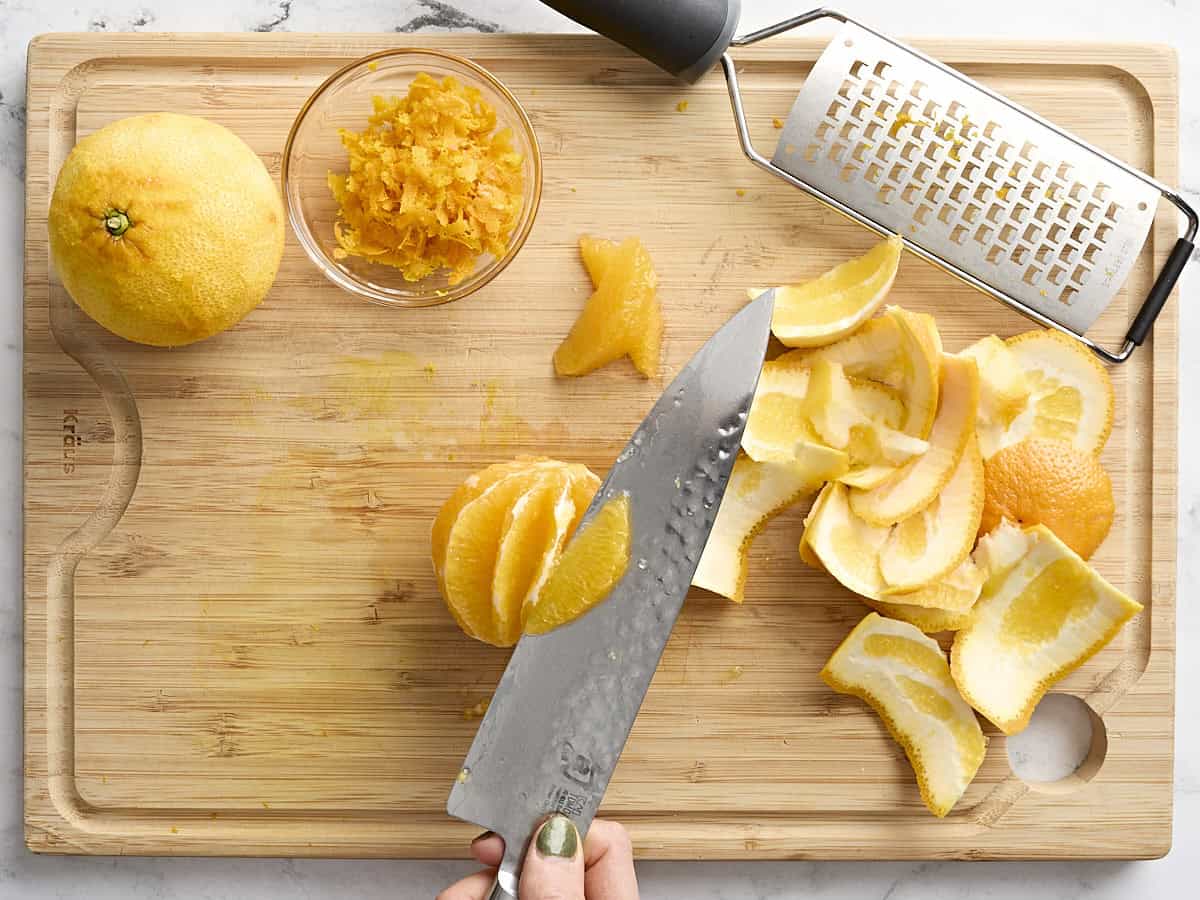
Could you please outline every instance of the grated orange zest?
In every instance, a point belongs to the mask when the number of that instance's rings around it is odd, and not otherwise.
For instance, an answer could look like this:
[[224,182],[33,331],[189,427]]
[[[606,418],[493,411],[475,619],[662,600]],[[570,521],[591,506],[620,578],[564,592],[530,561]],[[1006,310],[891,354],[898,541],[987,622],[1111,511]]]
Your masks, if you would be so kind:
[[399,268],[406,280],[417,281],[441,269],[449,270],[449,284],[458,284],[474,270],[476,258],[484,254],[503,255],[523,206],[523,155],[513,147],[511,129],[496,130],[496,112],[479,90],[448,76],[440,81],[422,72],[413,80],[406,97],[373,96],[373,111],[363,132],[342,129],[339,134],[349,157],[346,174],[328,173],[328,184],[340,208],[335,228],[337,258],[356,256]]

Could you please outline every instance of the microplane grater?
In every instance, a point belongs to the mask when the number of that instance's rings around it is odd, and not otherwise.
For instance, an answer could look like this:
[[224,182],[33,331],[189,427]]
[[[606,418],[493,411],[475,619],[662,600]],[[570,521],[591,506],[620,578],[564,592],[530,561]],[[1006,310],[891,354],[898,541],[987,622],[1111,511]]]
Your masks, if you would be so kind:
[[1087,331],[1123,284],[1152,226],[1159,191],[1013,108],[848,21],[821,55],[801,89],[784,126],[772,163],[940,258],[949,259],[981,281],[1000,286],[1025,305],[1081,334]]
[[[1175,190],[1085,142],[951,68],[836,11],[819,8],[744,36],[734,37],[740,0],[606,0],[545,0],[551,6],[627,46],[686,81],[695,81],[719,62],[724,72],[742,149],[752,162],[881,235],[900,235],[909,250],[1044,325],[1078,338],[1108,362],[1123,362],[1145,340],[1193,251],[1200,220]],[[754,149],[742,103],[736,65],[727,49],[746,46],[825,18],[842,23],[800,88],[771,160]],[[1103,348],[1085,334],[1121,290],[1146,241],[1162,198],[1175,205],[1187,224],[1133,319],[1120,348]]]

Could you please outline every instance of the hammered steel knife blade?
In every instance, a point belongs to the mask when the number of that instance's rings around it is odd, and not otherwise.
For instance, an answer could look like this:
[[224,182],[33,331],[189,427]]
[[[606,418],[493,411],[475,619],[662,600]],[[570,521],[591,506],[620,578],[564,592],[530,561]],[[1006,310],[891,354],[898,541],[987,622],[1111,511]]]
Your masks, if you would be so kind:
[[581,532],[605,501],[623,493],[629,497],[632,534],[629,568],[605,599],[580,618],[546,634],[522,636],[502,676],[448,800],[448,813],[497,833],[505,840],[505,853],[490,897],[494,900],[516,900],[520,866],[532,831],[547,814],[559,811],[572,819],[582,835],[595,815],[680,610],[711,529],[738,450],[768,342],[775,292],[770,290],[744,308],[710,338],[672,382],[619,455],[582,521]]

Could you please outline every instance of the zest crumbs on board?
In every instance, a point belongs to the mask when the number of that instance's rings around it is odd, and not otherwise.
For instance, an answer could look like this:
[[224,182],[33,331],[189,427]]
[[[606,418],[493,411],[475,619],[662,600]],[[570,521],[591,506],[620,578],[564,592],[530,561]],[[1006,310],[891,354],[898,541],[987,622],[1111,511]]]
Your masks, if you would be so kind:
[[355,256],[398,268],[407,281],[417,281],[442,268],[450,270],[449,284],[458,284],[473,271],[476,258],[484,253],[502,256],[523,208],[523,155],[513,147],[511,129],[496,130],[496,114],[478,89],[449,76],[440,81],[423,72],[414,79],[405,98],[373,96],[373,112],[363,132],[338,131],[349,158],[347,174],[328,173],[328,184],[340,208],[334,230],[339,247],[333,252],[337,259]]

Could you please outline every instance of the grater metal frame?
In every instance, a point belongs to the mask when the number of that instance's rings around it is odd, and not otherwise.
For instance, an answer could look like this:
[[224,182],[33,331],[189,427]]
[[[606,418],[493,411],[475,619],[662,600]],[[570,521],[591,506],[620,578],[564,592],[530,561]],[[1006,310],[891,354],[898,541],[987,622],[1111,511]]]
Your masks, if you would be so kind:
[[[823,19],[830,19],[855,26],[997,101],[1015,112],[1028,117],[1086,152],[1091,153],[1154,189],[1184,215],[1187,225],[1131,323],[1121,347],[1113,350],[1100,345],[1084,333],[1057,321],[1011,294],[978,277],[954,262],[924,248],[903,234],[899,235],[909,251],[1046,327],[1052,328],[1079,340],[1108,363],[1125,362],[1144,340],[1192,253],[1200,222],[1196,212],[1174,189],[1075,136],[960,72],[919,51],[833,9],[818,8],[732,40],[730,47],[743,47]],[[882,236],[892,236],[895,232],[860,210],[846,204],[817,186],[790,173],[757,151],[753,144],[741,98],[735,62],[728,51],[720,57],[740,143],[747,158],[756,165],[802,190],[823,204]]]

